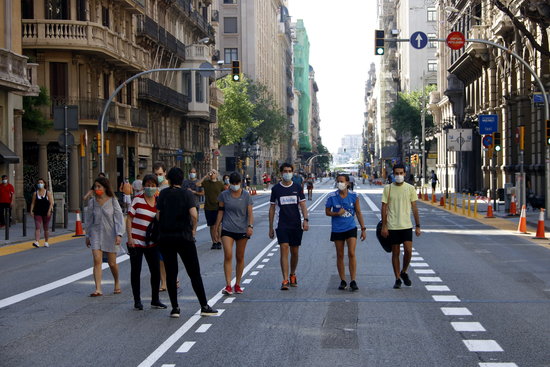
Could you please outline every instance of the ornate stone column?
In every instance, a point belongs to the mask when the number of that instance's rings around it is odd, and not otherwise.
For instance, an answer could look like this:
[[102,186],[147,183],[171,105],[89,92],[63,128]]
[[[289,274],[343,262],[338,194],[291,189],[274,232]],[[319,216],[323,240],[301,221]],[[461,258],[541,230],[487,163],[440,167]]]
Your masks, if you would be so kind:
[[79,170],[79,166],[78,162],[79,158],[78,145],[74,144],[70,147],[69,176],[69,211],[77,211],[80,207],[80,182],[82,178]]
[[[48,175],[47,154],[47,143],[45,142],[38,142],[39,147],[38,164],[38,169],[39,177],[40,177],[47,181],[48,179]],[[50,190],[52,189],[51,187]]]
[[15,174],[14,181],[15,196],[14,211],[12,215],[15,220],[19,220],[21,217],[21,209],[26,207],[24,195],[24,181],[23,158],[22,119],[24,110],[14,109],[14,121],[13,125],[14,129],[14,151],[20,160],[19,163],[14,165],[14,170]]

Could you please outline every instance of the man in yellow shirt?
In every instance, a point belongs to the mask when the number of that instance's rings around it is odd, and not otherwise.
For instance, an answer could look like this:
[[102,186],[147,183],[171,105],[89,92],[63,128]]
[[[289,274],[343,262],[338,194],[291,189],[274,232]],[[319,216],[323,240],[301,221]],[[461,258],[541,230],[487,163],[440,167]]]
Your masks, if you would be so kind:
[[[416,204],[417,197],[414,186],[404,182],[405,176],[405,167],[401,164],[396,164],[393,168],[394,182],[384,187],[382,199],[382,228],[381,235],[384,237],[390,237],[392,245],[392,264],[396,280],[393,288],[398,290],[403,282],[407,287],[412,285],[407,272],[412,256],[412,223],[410,215],[412,209],[416,225],[415,232],[417,237],[421,235],[418,210]],[[404,247],[403,266],[400,272],[400,245],[402,242]]]

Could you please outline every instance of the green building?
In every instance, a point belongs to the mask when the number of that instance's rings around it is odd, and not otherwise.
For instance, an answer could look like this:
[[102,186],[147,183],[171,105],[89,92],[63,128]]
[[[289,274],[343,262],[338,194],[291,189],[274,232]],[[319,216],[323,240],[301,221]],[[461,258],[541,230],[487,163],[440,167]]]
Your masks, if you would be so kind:
[[310,115],[311,100],[309,76],[309,48],[310,46],[307,33],[302,19],[298,19],[295,25],[294,63],[294,87],[300,92],[299,101],[298,121],[299,133],[299,149],[303,152],[310,152],[312,148],[310,133]]

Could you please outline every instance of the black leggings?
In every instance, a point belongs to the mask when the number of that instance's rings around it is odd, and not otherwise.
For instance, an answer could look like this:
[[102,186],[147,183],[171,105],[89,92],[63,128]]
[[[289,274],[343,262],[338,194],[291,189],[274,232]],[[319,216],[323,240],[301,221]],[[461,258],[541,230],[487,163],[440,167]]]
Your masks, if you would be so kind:
[[151,276],[150,277],[150,281],[152,293],[151,302],[154,303],[159,303],[160,272],[160,266],[158,248],[154,247],[145,248],[136,246],[132,248],[128,247],[129,251],[131,267],[131,283],[134,301],[141,301],[140,290],[140,281],[143,255],[145,256]]
[[160,249],[165,266],[167,288],[172,308],[178,307],[177,292],[177,284],[178,266],[177,255],[179,255],[186,269],[188,275],[191,281],[192,286],[201,306],[207,306],[207,301],[200,271],[200,267],[196,249],[195,243],[180,237],[174,237],[161,239],[160,244]]

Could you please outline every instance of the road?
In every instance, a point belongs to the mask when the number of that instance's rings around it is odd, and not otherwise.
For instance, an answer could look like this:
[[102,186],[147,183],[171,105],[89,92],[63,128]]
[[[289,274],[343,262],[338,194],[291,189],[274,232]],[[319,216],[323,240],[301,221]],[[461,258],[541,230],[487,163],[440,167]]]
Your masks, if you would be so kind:
[[[333,244],[329,242],[330,220],[324,213],[326,194],[333,188],[333,181],[317,185],[310,207],[310,231],[305,234],[298,269],[298,287],[285,292],[279,290],[281,280],[278,247],[268,236],[268,192],[255,196],[255,232],[247,247],[243,294],[226,297],[219,292],[224,285],[221,250],[210,250],[208,229],[198,231],[197,242],[203,278],[210,304],[221,311],[218,317],[201,317],[196,314],[199,306],[180,263],[180,319],[169,318],[169,310],[149,309],[148,269],[145,265],[142,271],[142,294],[145,311],[134,311],[129,278],[130,265],[126,255],[119,258],[123,293],[118,295],[111,294],[113,285],[109,270],[104,272],[104,297],[88,298],[93,288],[91,273],[92,258],[81,237],[55,244],[48,248],[33,249],[0,257],[0,366],[11,366],[408,366],[481,366],[485,367],[550,366],[549,336],[550,324],[550,251],[529,239],[423,203],[419,203],[423,235],[414,239],[413,265],[409,271],[413,285],[394,291],[390,259],[376,241],[374,230],[380,214],[381,188],[358,185],[363,213],[368,228],[366,241],[357,244],[359,292],[339,291]],[[167,293],[161,293],[161,299],[168,304]]]

